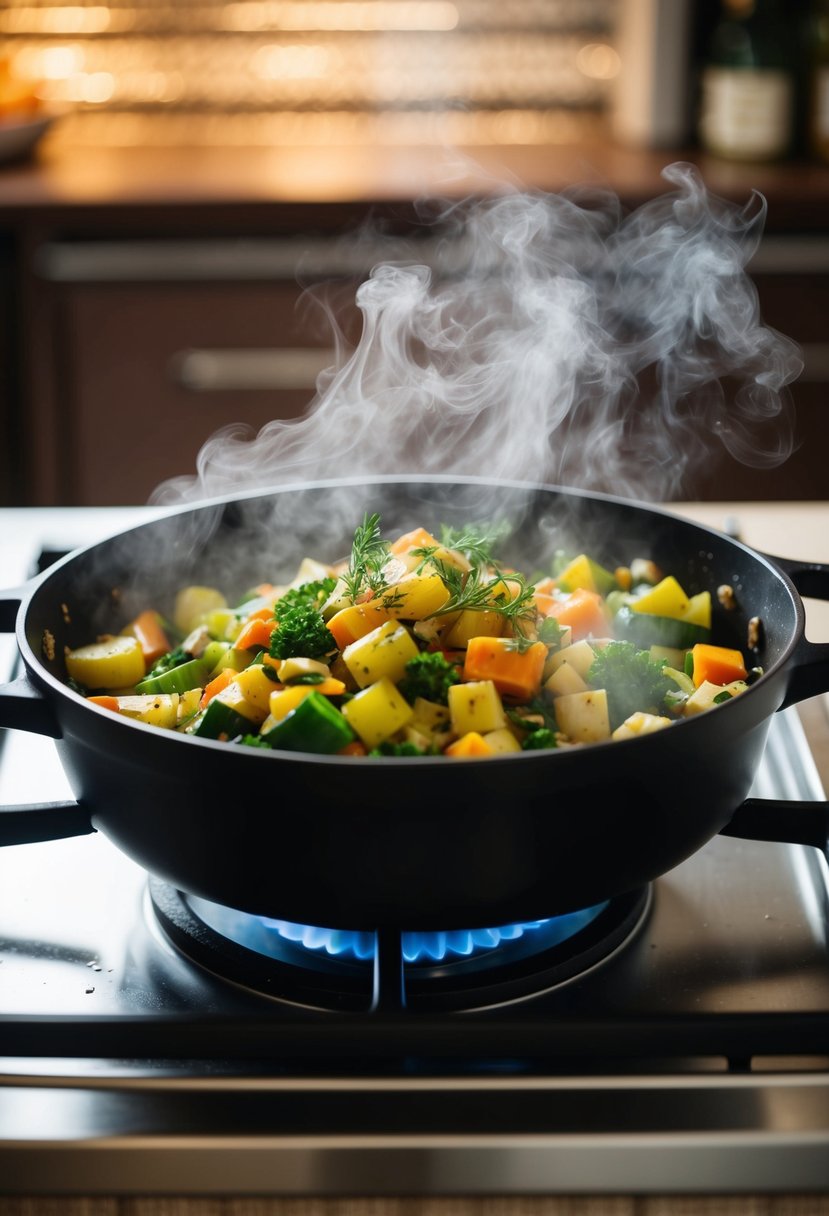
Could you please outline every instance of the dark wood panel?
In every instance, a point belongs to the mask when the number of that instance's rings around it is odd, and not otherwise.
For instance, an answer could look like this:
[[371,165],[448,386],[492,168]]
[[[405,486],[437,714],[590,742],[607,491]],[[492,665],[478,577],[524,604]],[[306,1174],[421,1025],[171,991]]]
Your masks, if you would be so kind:
[[[258,350],[327,349],[332,345],[332,328],[318,302],[290,283],[173,285],[155,284],[148,286],[73,286],[62,293],[61,307],[66,365],[65,401],[69,416],[66,439],[66,490],[73,504],[143,503],[162,480],[195,471],[197,454],[207,438],[226,425],[243,424],[257,431],[270,420],[299,417],[313,397],[313,387],[193,390],[179,379],[182,357],[192,350],[249,352]],[[354,295],[341,285],[328,294],[353,340],[357,320],[349,303]]]

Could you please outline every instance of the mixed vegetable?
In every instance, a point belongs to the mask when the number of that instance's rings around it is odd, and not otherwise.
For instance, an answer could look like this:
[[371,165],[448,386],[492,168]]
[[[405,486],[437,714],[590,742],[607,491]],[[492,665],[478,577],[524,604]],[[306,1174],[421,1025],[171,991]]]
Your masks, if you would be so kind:
[[493,555],[506,530],[496,527],[443,528],[439,539],[421,527],[388,541],[374,513],[357,526],[349,559],[332,567],[306,557],[290,585],[261,584],[234,607],[216,587],[187,586],[177,594],[171,621],[151,607],[143,611],[118,635],[109,635],[65,654],[69,682],[99,707],[166,729],[246,746],[321,754],[472,757],[624,739],[659,730],[741,694],[760,671],[748,669],[742,652],[711,641],[712,598],[709,589],[689,596],[674,576],[642,558],[611,571],[587,554],[557,554],[549,570],[532,581]]

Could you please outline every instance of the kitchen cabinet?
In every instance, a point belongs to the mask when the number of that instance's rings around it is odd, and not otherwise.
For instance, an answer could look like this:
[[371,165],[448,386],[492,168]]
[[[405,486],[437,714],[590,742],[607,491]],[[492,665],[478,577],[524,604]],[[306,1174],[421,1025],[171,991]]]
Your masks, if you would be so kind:
[[[193,474],[204,441],[226,425],[257,431],[270,420],[300,417],[314,395],[316,382],[337,359],[338,327],[347,352],[362,328],[353,293],[376,260],[394,258],[404,240],[429,256],[436,229],[415,203],[418,193],[446,184],[423,150],[361,152],[346,169],[342,151],[317,161],[313,180],[299,161],[277,179],[270,167],[257,176],[254,151],[246,161],[238,149],[224,177],[221,157],[149,160],[137,154],[128,162],[106,149],[92,162],[88,182],[80,165],[41,163],[0,176],[0,237],[2,250],[0,314],[11,314],[0,341],[10,346],[0,390],[4,430],[10,437],[0,499],[10,505],[143,503],[166,478]],[[751,267],[765,321],[802,344],[805,370],[793,388],[797,449],[781,467],[756,468],[733,459],[714,444],[711,456],[677,492],[677,497],[704,499],[821,499],[829,496],[824,456],[829,444],[829,336],[829,169],[736,169],[703,162],[702,171],[712,191],[743,201],[754,186],[769,197],[767,235]],[[579,158],[554,149],[546,159],[533,150],[501,149],[500,175],[547,191],[565,188],[581,173],[615,189],[630,208],[665,190],[659,171],[671,156],[604,149]],[[479,172],[450,182],[452,196],[503,188],[486,161]]]

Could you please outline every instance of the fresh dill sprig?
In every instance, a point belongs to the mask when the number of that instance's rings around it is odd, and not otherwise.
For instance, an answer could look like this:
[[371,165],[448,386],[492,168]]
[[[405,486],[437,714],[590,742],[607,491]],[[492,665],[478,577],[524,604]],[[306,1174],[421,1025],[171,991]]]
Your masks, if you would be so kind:
[[442,524],[441,533],[441,540],[443,547],[457,551],[464,555],[473,567],[498,566],[493,554],[497,545],[508,536],[511,530],[510,525],[505,521],[482,524],[466,524],[463,528],[457,529]]
[[503,573],[475,566],[467,574],[440,559],[432,557],[432,561],[450,593],[450,599],[431,615],[437,617],[460,611],[497,611],[514,625],[534,615],[533,595],[534,587],[519,573]]
[[341,577],[347,593],[354,603],[364,591],[371,591],[376,594],[388,585],[382,569],[388,560],[389,547],[388,542],[383,539],[380,529],[380,516],[376,513],[364,515],[363,524],[356,526],[348,568]]

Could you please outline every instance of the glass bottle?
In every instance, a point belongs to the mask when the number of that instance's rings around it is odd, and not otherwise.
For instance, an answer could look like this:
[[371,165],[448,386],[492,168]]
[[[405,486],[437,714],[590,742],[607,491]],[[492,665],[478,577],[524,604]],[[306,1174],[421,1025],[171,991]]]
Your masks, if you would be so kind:
[[785,155],[793,148],[796,69],[796,47],[793,24],[779,0],[723,0],[720,15],[713,29],[701,81],[698,132],[703,147],[714,154],[738,160],[775,160]]
[[811,17],[811,77],[810,84],[808,129],[810,149],[814,156],[829,163],[829,0],[817,0],[813,5]]

